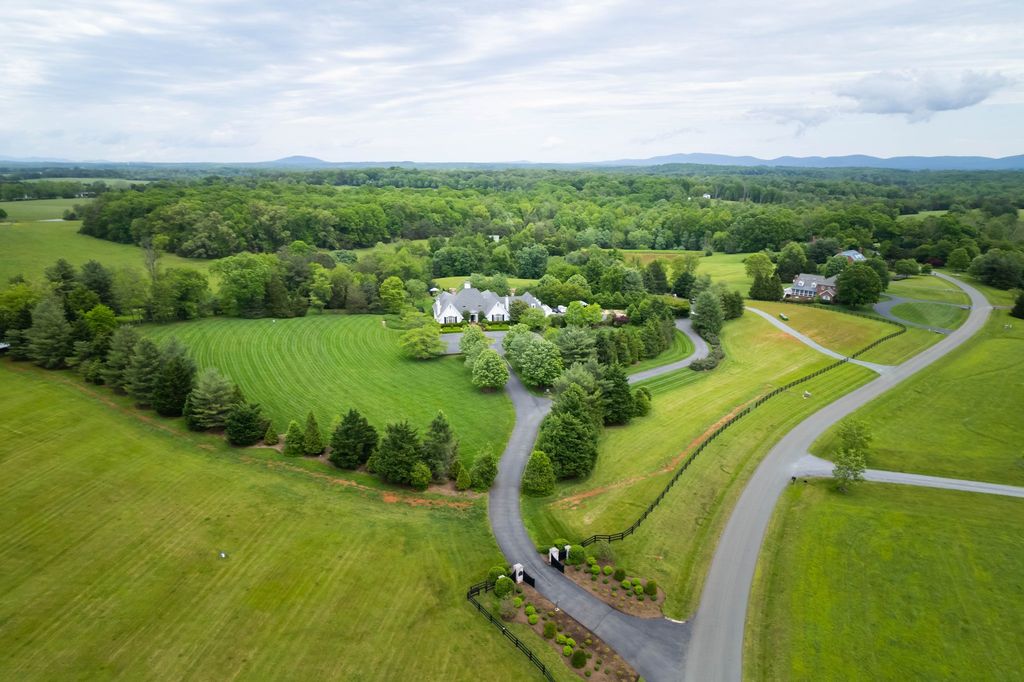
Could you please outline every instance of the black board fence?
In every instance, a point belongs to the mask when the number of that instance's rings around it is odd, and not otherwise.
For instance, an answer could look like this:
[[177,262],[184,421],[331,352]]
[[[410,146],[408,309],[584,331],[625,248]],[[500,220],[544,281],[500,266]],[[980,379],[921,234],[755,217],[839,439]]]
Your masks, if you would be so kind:
[[516,646],[539,670],[544,677],[550,682],[555,682],[551,673],[544,663],[533,653],[531,649],[507,628],[501,621],[496,618],[476,599],[477,595],[490,591],[494,588],[494,582],[484,581],[470,586],[467,592],[466,597],[476,608],[482,614],[496,627],[501,631],[502,635]]
[[607,534],[596,534],[582,540],[580,544],[585,547],[600,541],[612,542],[622,540],[635,532],[660,503],[694,460],[720,435],[740,419],[772,398],[799,385],[845,364],[882,343],[906,332],[906,326],[894,321],[845,310],[832,310],[834,311],[878,320],[898,326],[899,330],[880,338],[849,356],[792,381],[761,396],[731,417],[705,438],[684,461],[660,493],[628,528],[617,533]]

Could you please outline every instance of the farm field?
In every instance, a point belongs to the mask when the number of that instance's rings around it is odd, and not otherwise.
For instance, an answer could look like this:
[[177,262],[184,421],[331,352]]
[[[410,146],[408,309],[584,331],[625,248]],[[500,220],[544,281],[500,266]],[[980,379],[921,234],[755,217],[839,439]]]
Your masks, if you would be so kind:
[[[742,405],[773,388],[832,362],[752,314],[728,323],[722,336],[727,358],[714,372],[700,373],[685,369],[645,382],[653,392],[652,413],[624,427],[604,430],[597,467],[587,480],[560,484],[554,496],[539,499],[523,498],[524,517],[531,535],[539,545],[563,535],[574,541],[595,533],[612,533],[627,527],[660,492],[691,443]],[[693,609],[719,533],[744,482],[768,448],[802,417],[876,376],[871,370],[848,364],[777,397],[744,418],[707,448],[636,534],[612,546],[623,565],[636,572],[657,578],[670,594],[665,609],[671,617],[685,617]],[[801,397],[805,388],[815,397],[809,401]]]
[[631,374],[668,364],[684,359],[694,352],[694,345],[685,335],[677,330],[674,334],[672,344],[665,350],[656,357],[640,361],[638,363],[627,368],[627,372]]
[[[1019,446],[1024,430],[1024,424],[1019,417],[1019,406],[1024,404],[1024,325],[1003,310],[994,310],[985,328],[929,370],[911,378],[859,410],[853,417],[867,423],[874,435],[868,466],[873,468],[1018,485],[1024,485],[1024,465]],[[811,448],[818,456],[829,457],[834,450],[834,432],[828,432]]]
[[954,329],[958,327],[967,319],[969,311],[956,306],[927,302],[908,302],[896,305],[890,310],[892,314],[904,320],[933,328]]
[[761,554],[749,606],[744,653],[745,679],[756,680],[1009,679],[1018,676],[1023,662],[1019,634],[1024,626],[1024,584],[1020,579],[1020,558],[1024,553],[1024,500],[999,496],[881,484],[862,484],[846,495],[833,492],[829,482],[789,486],[776,508]]
[[325,314],[283,320],[220,318],[141,327],[144,334],[164,342],[174,336],[186,346],[200,367],[214,366],[233,379],[250,399],[261,404],[279,432],[284,433],[290,419],[302,422],[311,409],[325,433],[335,416],[344,414],[350,407],[358,408],[379,431],[387,423],[406,419],[422,432],[440,409],[445,412],[461,442],[460,457],[468,465],[484,447],[500,454],[510,433],[514,417],[510,401],[504,393],[482,393],[471,385],[469,372],[458,357],[416,362],[402,355],[398,342],[400,333],[384,328],[382,316]]
[[[736,254],[715,254],[709,257],[701,257],[697,270],[698,275],[707,274],[711,276],[714,282],[721,282],[725,284],[731,289],[739,291],[746,297],[753,280],[747,277],[743,261],[750,253],[738,253]],[[660,259],[668,263],[675,257],[688,253],[700,255],[704,252],[671,250],[662,251],[654,250],[621,250],[627,262],[635,260],[644,265],[656,259]]]
[[0,469],[4,502],[0,509],[0,678],[24,680],[121,678],[130,679],[400,679],[415,669],[420,679],[529,679],[535,674],[528,661],[466,603],[463,591],[502,558],[489,532],[483,500],[462,508],[416,506],[400,496],[392,503],[381,495],[255,460],[209,436],[201,447],[162,428],[162,420],[140,420],[141,412],[110,405],[69,373],[51,373],[4,361],[0,363],[0,413],[20,415],[17,423],[5,419]]
[[898,328],[885,322],[805,305],[789,304],[777,302],[751,301],[748,306],[760,309],[778,318],[780,313],[785,314],[789,319],[783,322],[830,350],[846,355],[854,353],[880,338],[898,330]]
[[[0,204],[17,223],[0,223],[0,252],[5,256],[0,261],[0,282],[5,282],[11,277],[21,273],[28,278],[42,278],[43,270],[61,257],[78,267],[91,259],[111,268],[134,267],[141,270],[144,266],[142,250],[138,246],[107,241],[78,233],[81,221],[41,222],[50,219],[60,218],[65,209],[87,200],[79,199],[71,200],[60,199],[31,201],[4,202]],[[161,267],[190,267],[209,274],[213,260],[187,259],[171,254],[164,254],[160,260]],[[211,277],[211,287],[215,288],[216,279]]]
[[888,294],[921,300],[961,304],[969,304],[970,300],[965,293],[953,284],[934,276],[917,276],[901,280],[892,280],[886,292]]

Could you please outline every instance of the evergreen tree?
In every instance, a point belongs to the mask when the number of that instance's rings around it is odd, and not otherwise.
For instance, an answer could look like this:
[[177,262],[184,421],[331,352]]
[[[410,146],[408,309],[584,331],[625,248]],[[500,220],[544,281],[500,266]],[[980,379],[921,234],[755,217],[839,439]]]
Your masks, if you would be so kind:
[[412,468],[410,478],[410,483],[413,488],[420,491],[426,490],[431,480],[431,472],[429,467],[422,461],[417,461]]
[[645,416],[650,413],[651,405],[651,395],[649,390],[645,387],[637,388],[633,393],[633,410],[634,416]]
[[719,293],[724,320],[736,319],[742,316],[744,308],[744,298],[740,292],[728,290],[724,290]]
[[693,326],[701,336],[716,335],[720,332],[724,319],[719,297],[713,291],[707,290],[699,295],[695,303],[695,310],[693,314]]
[[1024,291],[1021,291],[1017,296],[1013,307],[1010,312],[1011,317],[1024,318]]
[[585,386],[577,383],[568,385],[556,395],[551,408],[552,413],[565,413],[586,419],[587,423],[591,426],[596,437],[604,420],[604,408],[601,392],[596,381],[592,390],[588,391]]
[[223,428],[233,405],[239,401],[232,383],[216,369],[211,367],[203,371],[199,376],[189,396],[188,407],[186,411],[187,423],[194,430],[218,429]]
[[645,287],[650,293],[657,294],[662,294],[667,292],[669,288],[667,275],[662,261],[658,260],[654,260],[646,266],[644,273],[644,283]]
[[472,476],[468,468],[461,468],[456,479],[456,489],[462,491],[469,489],[472,485]]
[[523,492],[528,495],[535,496],[544,496],[552,494],[555,489],[555,480],[554,470],[550,459],[543,451],[535,450],[531,455],[524,472],[522,483]]
[[280,440],[279,435],[274,426],[273,422],[269,421],[263,440],[264,444],[270,446],[274,446],[278,444]]
[[768,275],[762,275],[760,274],[755,277],[752,285],[749,291],[750,298],[755,300],[770,301],[777,301],[782,299],[783,295],[783,288],[778,276],[774,274]]
[[681,298],[689,299],[691,296],[691,290],[696,280],[696,276],[688,270],[684,270],[675,277],[672,288],[672,293]]
[[192,390],[196,370],[194,362],[189,358],[185,349],[176,339],[172,339],[164,348],[160,356],[159,378],[152,399],[152,406],[162,416],[174,417],[181,416],[187,398]]
[[236,446],[248,446],[259,442],[263,436],[267,422],[258,404],[243,401],[234,403],[225,421],[226,436],[229,443]]
[[113,286],[113,274],[101,264],[94,260],[89,260],[82,266],[79,278],[80,283],[96,294],[103,305],[114,307]]
[[136,345],[140,339],[134,327],[124,325],[117,328],[112,334],[106,359],[102,372],[102,376],[105,383],[117,392],[122,394],[126,392],[127,374]]
[[472,486],[475,490],[482,491],[486,491],[492,486],[497,474],[497,461],[493,454],[489,451],[484,451],[479,454],[473,463],[471,475]]
[[305,446],[303,430],[297,422],[293,420],[290,422],[286,433],[283,454],[290,457],[298,457],[305,454]]
[[634,404],[625,369],[620,365],[613,365],[604,370],[600,381],[602,400],[604,411],[604,424],[609,425],[619,425],[628,423],[634,412]]
[[27,354],[38,365],[50,369],[63,367],[72,350],[72,329],[66,318],[63,303],[56,296],[48,296],[40,301],[31,311],[32,325],[25,334],[28,343]]
[[424,462],[428,466],[434,481],[439,482],[447,479],[452,466],[458,455],[458,442],[444,413],[439,411],[431,423],[423,439],[422,454]]
[[303,439],[303,449],[305,455],[314,456],[321,454],[324,450],[325,446],[319,426],[314,414],[310,411],[307,417]]
[[[596,357],[595,333],[591,329],[581,326],[569,326],[560,330],[555,340],[555,344],[559,350],[564,366],[568,367],[577,362],[582,363]],[[596,306],[587,306],[592,309]]]
[[422,456],[421,446],[417,432],[406,421],[386,425],[385,433],[374,459],[374,467],[376,472],[386,481],[394,483],[409,484],[411,480],[412,469],[416,462],[420,461]]
[[537,443],[537,448],[549,454],[556,476],[560,478],[581,477],[586,475],[592,470],[597,457],[597,439],[594,429],[587,421],[573,414],[552,412],[543,421]]
[[58,295],[63,301],[71,292],[75,286],[77,279],[75,268],[69,262],[62,258],[60,258],[51,266],[45,269],[44,274],[46,278],[53,286],[54,293]]
[[128,393],[139,407],[150,407],[153,403],[157,388],[160,382],[161,354],[159,349],[154,342],[147,338],[143,338],[135,345],[129,365],[125,372],[125,386]]
[[509,378],[509,370],[504,360],[493,349],[487,349],[479,353],[472,367],[472,382],[476,387],[488,390],[500,389],[505,386]]
[[337,466],[342,468],[353,469],[367,462],[378,445],[378,434],[372,425],[355,409],[350,409],[332,433],[330,460]]

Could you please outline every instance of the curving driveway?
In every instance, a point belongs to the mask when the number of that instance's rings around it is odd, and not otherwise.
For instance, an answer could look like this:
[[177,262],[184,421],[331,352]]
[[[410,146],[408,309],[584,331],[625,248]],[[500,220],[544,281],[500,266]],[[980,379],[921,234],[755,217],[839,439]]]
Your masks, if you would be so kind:
[[685,662],[685,679],[702,681],[741,681],[744,632],[748,599],[764,534],[778,498],[813,442],[829,428],[862,406],[938,360],[959,346],[983,327],[991,308],[984,296],[971,286],[940,274],[942,278],[961,286],[971,298],[972,308],[967,321],[943,340],[813,414],[795,427],[775,445],[759,466],[744,489],[719,541],[695,619]]
[[[947,335],[953,333],[951,329],[932,327],[904,319],[892,313],[892,308],[903,303],[925,303],[950,306],[965,309],[970,309],[971,305],[965,305],[939,301],[932,301],[891,295],[887,294],[888,299],[874,304],[873,310],[881,316],[898,323]],[[932,276],[946,277],[947,276],[936,273]],[[958,280],[950,280],[958,283]]]

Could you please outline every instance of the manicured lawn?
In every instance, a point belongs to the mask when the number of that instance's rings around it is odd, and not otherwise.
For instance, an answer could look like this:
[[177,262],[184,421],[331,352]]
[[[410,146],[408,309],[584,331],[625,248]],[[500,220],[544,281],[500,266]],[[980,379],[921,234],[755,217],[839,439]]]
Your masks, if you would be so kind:
[[[142,270],[144,266],[143,253],[137,246],[117,243],[79,234],[80,221],[40,222],[50,218],[59,218],[64,209],[75,203],[81,203],[89,199],[68,200],[60,199],[0,203],[11,216],[27,222],[0,223],[0,253],[5,254],[0,260],[0,283],[4,283],[12,276],[21,274],[30,279],[42,279],[44,269],[61,257],[78,267],[89,260],[95,260],[110,268],[133,267]],[[161,267],[189,267],[208,273],[213,260],[187,259],[171,254],[164,254],[160,260]],[[215,280],[210,285],[215,287]]]
[[[886,341],[859,356],[859,360],[889,365],[893,365],[901,363],[944,338],[943,335],[924,329],[908,327],[904,333]],[[897,327],[891,327],[892,331],[897,331]]]
[[845,496],[834,492],[826,481],[791,486],[782,497],[765,541],[750,602],[744,654],[745,680],[1004,680],[1020,678],[1024,657],[1020,634],[1024,628],[1024,582],[1020,579],[1024,542],[1024,500],[972,493],[864,483]]
[[283,320],[218,318],[142,328],[145,333],[162,341],[177,336],[201,367],[215,366],[240,385],[247,397],[261,404],[282,434],[292,418],[302,423],[312,409],[325,433],[333,419],[355,406],[380,430],[388,423],[406,419],[422,432],[439,409],[446,413],[461,442],[460,453],[464,462],[470,463],[484,446],[496,453],[502,452],[514,421],[512,406],[505,393],[482,394],[470,383],[470,374],[458,357],[416,362],[403,356],[398,345],[400,333],[383,327],[381,316],[354,316],[325,314]]
[[[651,414],[622,428],[606,429],[600,444],[600,455],[594,472],[584,481],[560,484],[554,496],[542,499],[523,498],[523,513],[532,536],[541,545],[562,535],[574,540],[596,533],[613,533],[627,527],[660,492],[691,443],[738,407],[781,384],[832,362],[752,314],[727,324],[722,338],[728,358],[711,373],[699,373],[686,369],[646,382],[654,394]],[[672,617],[685,617],[694,608],[717,538],[742,485],[768,447],[802,417],[875,376],[870,370],[849,364],[775,398],[737,423],[695,462],[637,534],[614,546],[622,565],[635,572],[657,578],[669,594],[665,612]],[[811,400],[801,397],[804,389],[813,393]]]
[[[437,278],[433,279],[437,287],[443,290],[455,288],[456,289],[461,288],[465,282],[469,280],[469,275],[465,276],[458,276]],[[521,291],[526,288],[539,282],[535,279],[511,278],[508,278],[509,286]]]
[[0,678],[12,680],[99,679],[358,679],[503,680],[536,678],[530,662],[464,601],[465,588],[502,559],[489,531],[483,500],[462,509],[410,505],[412,495],[393,498],[266,463],[211,437],[180,437],[161,428],[163,420],[142,421],[137,412],[106,404],[71,375],[0,363],[0,411],[4,445],[0,457]]
[[922,300],[962,304],[969,304],[970,300],[966,294],[955,285],[935,276],[922,275],[900,280],[891,281],[886,293],[897,296]]
[[[866,421],[875,436],[868,463],[873,468],[1020,485],[1024,485],[1024,461],[1020,446],[1024,432],[1020,408],[1024,403],[1024,323],[1008,315],[1008,311],[995,310],[983,330],[934,366],[909,379],[855,413],[854,418]],[[820,456],[830,456],[834,448],[833,433],[828,433],[814,445],[813,451]]]
[[930,328],[954,329],[960,326],[968,317],[969,311],[956,306],[938,303],[922,302],[909,302],[896,305],[889,311],[894,315],[904,320],[928,326]]
[[949,275],[961,279],[984,294],[991,305],[1012,306],[1015,302],[1018,291],[1013,289],[1009,290],[998,289],[983,283],[968,274],[948,271],[943,271]]
[[[725,284],[731,289],[739,291],[746,297],[753,280],[747,277],[743,260],[751,254],[743,253],[737,254],[715,254],[709,257],[701,257],[697,273],[710,275],[715,282],[721,282]],[[704,252],[693,252],[670,250],[663,251],[653,250],[622,250],[627,262],[638,260],[643,266],[657,258],[671,264],[672,259],[686,253],[694,253],[700,255]]]
[[643,360],[627,369],[630,374],[671,363],[686,358],[694,352],[694,348],[693,344],[685,335],[678,331],[676,331],[673,338],[672,344],[664,351],[654,358]]
[[750,307],[761,309],[777,318],[781,312],[789,318],[783,322],[829,349],[845,355],[849,355],[865,347],[875,340],[898,330],[895,326],[884,322],[857,316],[810,306],[760,301],[749,301]]

